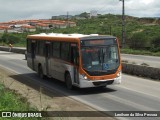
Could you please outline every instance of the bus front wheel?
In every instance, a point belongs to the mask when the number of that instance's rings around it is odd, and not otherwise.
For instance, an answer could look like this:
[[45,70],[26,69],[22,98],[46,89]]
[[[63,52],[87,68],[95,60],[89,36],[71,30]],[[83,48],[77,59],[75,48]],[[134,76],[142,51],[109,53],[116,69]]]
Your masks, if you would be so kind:
[[67,88],[71,90],[72,89],[73,89],[71,77],[69,73],[67,73],[65,77],[65,80]]

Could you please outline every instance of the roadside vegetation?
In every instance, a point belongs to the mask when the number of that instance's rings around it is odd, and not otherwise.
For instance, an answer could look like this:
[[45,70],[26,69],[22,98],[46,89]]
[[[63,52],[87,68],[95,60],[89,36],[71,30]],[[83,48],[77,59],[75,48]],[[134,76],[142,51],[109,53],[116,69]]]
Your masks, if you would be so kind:
[[[25,47],[26,45],[26,37],[28,34],[45,33],[55,32],[56,33],[69,33],[90,34],[99,34],[112,35],[118,37],[121,44],[122,33],[121,35],[122,28],[121,15],[111,15],[113,14],[99,15],[98,17],[94,18],[89,18],[88,14],[85,11],[83,14],[77,15],[70,19],[72,21],[76,22],[77,26],[76,27],[59,29],[57,28],[46,30],[37,29],[36,32],[28,33],[29,32],[21,33],[8,33],[0,34],[0,44],[7,45],[10,43],[14,44],[14,46],[21,46]],[[121,53],[136,54],[153,55],[160,56],[160,37],[159,33],[160,29],[160,19],[156,18],[138,18],[129,16],[125,16],[126,23],[126,27],[125,28],[126,34],[125,39],[126,37],[126,48],[121,50],[123,52]],[[75,17],[78,17],[82,19],[78,19]]]
[[[25,98],[23,98],[19,95],[15,94],[17,93],[6,88],[0,83],[0,109],[2,112],[5,111],[16,111],[20,112],[25,111],[36,111],[36,109],[35,108],[31,108]],[[9,119],[15,120],[19,119],[24,120],[41,120],[41,118],[0,118],[0,120],[11,120]]]
[[139,50],[127,48],[123,49],[125,48],[121,49],[121,53],[129,54],[142,55],[156,56],[160,56],[160,51],[154,52],[153,52],[149,50]]

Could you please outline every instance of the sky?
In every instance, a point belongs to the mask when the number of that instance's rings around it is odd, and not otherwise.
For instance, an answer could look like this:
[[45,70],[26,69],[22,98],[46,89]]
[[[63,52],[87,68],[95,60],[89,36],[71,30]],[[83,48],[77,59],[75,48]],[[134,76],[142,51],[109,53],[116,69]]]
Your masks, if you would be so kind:
[[[107,13],[116,14],[122,14],[122,2],[119,0],[0,0],[0,22],[5,22],[14,20],[35,19],[50,19],[52,15],[53,16],[60,15],[66,15],[68,11],[69,15],[74,15],[79,14],[83,12],[89,12],[93,10],[94,10],[101,14],[109,14]],[[125,14],[128,15],[138,17],[160,17],[160,0],[125,0]]]

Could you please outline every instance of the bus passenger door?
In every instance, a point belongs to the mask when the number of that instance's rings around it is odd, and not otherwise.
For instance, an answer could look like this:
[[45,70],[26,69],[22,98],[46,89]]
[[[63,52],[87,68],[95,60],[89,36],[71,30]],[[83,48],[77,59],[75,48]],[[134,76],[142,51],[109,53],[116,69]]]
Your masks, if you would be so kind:
[[32,69],[35,70],[35,59],[36,47],[36,42],[34,41],[32,41],[31,46],[31,53],[32,65]]
[[77,44],[71,44],[71,60],[74,65],[73,68],[73,75],[74,81],[73,79],[74,83],[79,84],[79,70],[78,72],[79,64],[79,60],[78,62],[79,58],[78,52],[78,48]]
[[51,46],[50,42],[46,42],[45,47],[45,60],[46,66],[45,67],[46,71],[46,75],[49,76],[50,74],[50,60],[51,50]]

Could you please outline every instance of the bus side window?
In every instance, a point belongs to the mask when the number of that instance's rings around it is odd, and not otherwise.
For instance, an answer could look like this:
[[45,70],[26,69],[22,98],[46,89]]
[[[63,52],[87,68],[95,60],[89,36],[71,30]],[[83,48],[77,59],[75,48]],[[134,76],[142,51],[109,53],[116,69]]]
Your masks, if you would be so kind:
[[44,41],[39,42],[41,41],[37,41],[37,43],[36,54],[39,55],[43,56],[44,55],[43,51],[44,45]]
[[31,44],[31,54],[32,58],[35,58],[36,50],[36,41],[32,41]]
[[50,44],[45,44],[44,49],[44,55],[46,58],[50,57],[51,51],[50,50],[50,46],[51,48]]
[[40,42],[38,41],[37,41],[36,54],[37,55],[39,55],[39,46]]
[[70,62],[71,61],[70,58],[71,58],[70,55],[70,43],[64,42],[65,43],[61,43],[61,58],[66,61]]
[[54,42],[52,43],[52,47],[53,49],[52,54],[54,58],[60,58],[60,42]]
[[30,53],[31,53],[31,40],[27,39],[27,52]]

